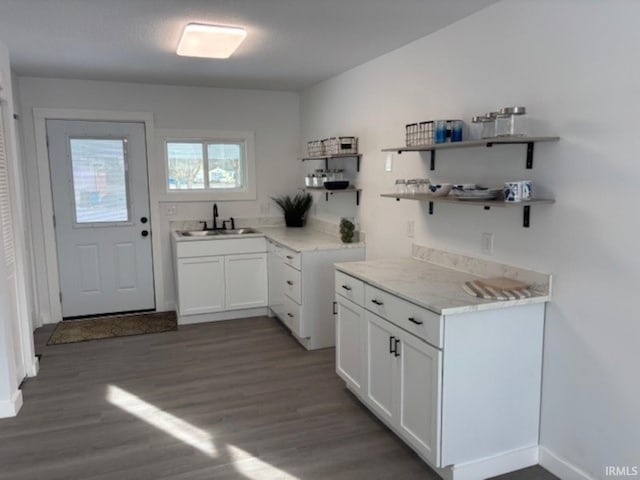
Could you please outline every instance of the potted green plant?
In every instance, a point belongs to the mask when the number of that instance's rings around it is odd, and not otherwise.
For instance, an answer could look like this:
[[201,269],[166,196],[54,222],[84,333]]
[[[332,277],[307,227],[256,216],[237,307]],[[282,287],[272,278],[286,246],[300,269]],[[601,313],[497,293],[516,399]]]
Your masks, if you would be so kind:
[[355,225],[351,219],[346,218],[342,218],[340,222],[340,229],[341,239],[343,243],[351,243],[354,241]]
[[308,193],[300,192],[292,198],[288,195],[273,197],[272,198],[283,211],[285,218],[286,227],[303,227],[305,223],[307,213],[312,203],[312,196]]

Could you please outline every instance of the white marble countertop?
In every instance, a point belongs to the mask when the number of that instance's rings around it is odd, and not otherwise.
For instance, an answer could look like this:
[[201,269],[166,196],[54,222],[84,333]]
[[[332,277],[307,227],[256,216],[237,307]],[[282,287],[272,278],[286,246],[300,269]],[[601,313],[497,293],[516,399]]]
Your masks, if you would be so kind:
[[336,263],[336,269],[347,274],[358,278],[368,283],[441,315],[455,314],[503,308],[550,301],[549,293],[540,293],[526,299],[502,301],[480,299],[467,294],[462,287],[465,282],[482,278],[476,275],[434,264],[429,262],[409,257],[344,263]]
[[188,237],[179,235],[176,231],[171,232],[177,242],[208,241],[215,241],[229,239],[260,237],[263,236],[288,248],[297,252],[321,250],[330,250],[354,248],[364,248],[364,243],[353,243],[347,244],[343,243],[339,237],[318,231],[307,227],[299,228],[288,228],[284,226],[262,226],[258,227],[251,227],[260,232],[255,234],[231,235]]

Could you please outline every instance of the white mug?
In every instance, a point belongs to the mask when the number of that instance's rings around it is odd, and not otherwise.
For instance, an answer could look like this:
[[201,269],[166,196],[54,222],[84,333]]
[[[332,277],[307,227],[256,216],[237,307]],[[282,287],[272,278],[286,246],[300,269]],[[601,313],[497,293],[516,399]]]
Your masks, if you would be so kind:
[[521,189],[521,197],[523,201],[528,201],[532,199],[533,197],[533,182],[529,180],[525,180],[520,182],[521,186],[520,191]]
[[512,182],[505,182],[503,191],[504,195],[504,201],[508,203],[514,203],[523,201],[522,194],[522,185],[520,181],[514,181]]

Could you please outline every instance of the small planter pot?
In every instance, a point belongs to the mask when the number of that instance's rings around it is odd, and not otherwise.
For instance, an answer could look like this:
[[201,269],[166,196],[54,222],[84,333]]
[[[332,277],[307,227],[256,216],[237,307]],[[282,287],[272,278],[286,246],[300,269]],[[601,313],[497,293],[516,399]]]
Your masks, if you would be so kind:
[[287,227],[304,227],[305,221],[305,217],[301,217],[297,215],[291,215],[285,214],[285,223]]

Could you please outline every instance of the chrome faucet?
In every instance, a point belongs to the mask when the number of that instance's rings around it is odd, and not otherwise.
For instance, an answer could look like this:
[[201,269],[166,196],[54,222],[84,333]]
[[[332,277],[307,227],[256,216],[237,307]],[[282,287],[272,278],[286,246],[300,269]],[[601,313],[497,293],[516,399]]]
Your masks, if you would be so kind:
[[212,228],[213,230],[217,230],[218,229],[217,224],[218,210],[217,205],[215,202],[213,205],[213,223]]

